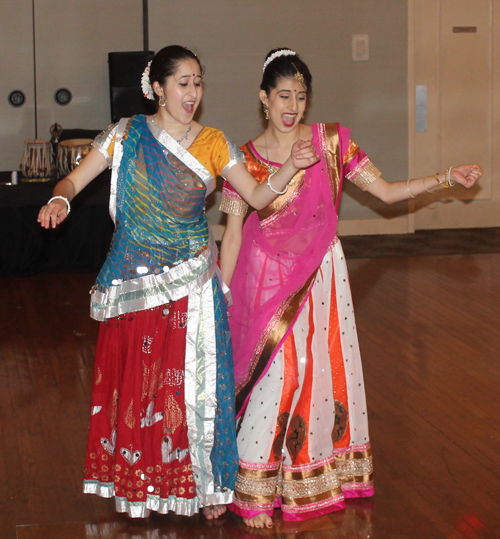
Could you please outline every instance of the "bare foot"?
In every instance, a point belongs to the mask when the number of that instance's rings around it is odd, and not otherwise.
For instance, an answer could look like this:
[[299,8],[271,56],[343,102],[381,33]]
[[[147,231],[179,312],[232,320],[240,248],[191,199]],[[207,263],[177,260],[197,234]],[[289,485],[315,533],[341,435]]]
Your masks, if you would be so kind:
[[226,512],[226,506],[224,505],[210,505],[212,506],[203,507],[203,513],[205,517],[209,520],[216,519]]
[[243,518],[244,523],[249,527],[260,528],[265,528],[263,527],[272,528],[273,526],[273,521],[271,517],[266,513],[261,513],[251,518]]

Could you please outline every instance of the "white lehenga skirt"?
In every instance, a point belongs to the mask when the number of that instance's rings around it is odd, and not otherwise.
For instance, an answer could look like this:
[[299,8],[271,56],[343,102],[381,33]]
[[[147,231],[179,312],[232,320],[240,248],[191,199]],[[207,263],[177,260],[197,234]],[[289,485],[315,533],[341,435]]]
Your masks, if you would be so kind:
[[272,513],[274,507],[281,507],[284,520],[302,520],[344,508],[345,498],[373,496],[372,464],[362,367],[346,262],[340,242],[337,237],[323,259],[310,294],[294,325],[291,333],[276,355],[268,371],[253,389],[245,412],[239,424],[238,443],[240,466],[232,509],[242,516],[249,517],[262,512]]

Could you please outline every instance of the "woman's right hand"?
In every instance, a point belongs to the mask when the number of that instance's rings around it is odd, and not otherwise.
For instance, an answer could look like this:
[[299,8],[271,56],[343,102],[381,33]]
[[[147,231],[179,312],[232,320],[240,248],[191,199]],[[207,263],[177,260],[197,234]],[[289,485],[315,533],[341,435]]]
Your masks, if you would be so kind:
[[477,164],[469,164],[467,165],[461,165],[453,167],[451,171],[451,179],[467,188],[473,187],[477,182],[484,172],[481,167]]
[[320,158],[316,153],[316,150],[311,140],[297,140],[293,145],[291,151],[291,159],[294,166],[298,169],[308,168],[318,162]]
[[57,183],[53,193],[54,198],[47,204],[41,208],[37,220],[44,229],[55,228],[66,219],[69,213],[69,206],[64,199],[70,201],[87,185],[99,174],[105,170],[108,165],[106,160],[97,148],[93,148],[90,152],[70,174]]
[[41,208],[37,220],[44,229],[56,228],[68,215],[68,207],[65,201],[61,199],[56,199]]

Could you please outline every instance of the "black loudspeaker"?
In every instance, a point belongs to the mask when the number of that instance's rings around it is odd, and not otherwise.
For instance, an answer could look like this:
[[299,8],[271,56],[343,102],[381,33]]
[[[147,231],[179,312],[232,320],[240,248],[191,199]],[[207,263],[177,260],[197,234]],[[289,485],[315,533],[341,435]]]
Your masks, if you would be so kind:
[[129,117],[138,114],[152,114],[155,110],[154,101],[144,98],[141,87],[141,80],[142,74],[147,64],[154,56],[154,52],[150,51],[134,51],[130,52],[116,52],[108,53],[111,109],[111,120],[113,124],[123,117]]

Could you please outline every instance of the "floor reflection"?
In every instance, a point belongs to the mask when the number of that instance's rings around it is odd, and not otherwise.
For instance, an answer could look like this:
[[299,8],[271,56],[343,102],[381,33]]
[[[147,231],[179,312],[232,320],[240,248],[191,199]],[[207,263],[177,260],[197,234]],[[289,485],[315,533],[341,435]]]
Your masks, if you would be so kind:
[[281,511],[276,511],[274,529],[251,529],[244,525],[242,519],[229,512],[217,521],[207,521],[200,515],[190,518],[171,515],[154,515],[144,520],[134,520],[118,515],[113,519],[86,524],[86,539],[188,539],[192,538],[207,539],[251,539],[255,538],[304,539],[368,539],[373,537],[372,522],[373,502],[369,500],[348,500],[347,509],[303,522],[289,522],[281,520]]

